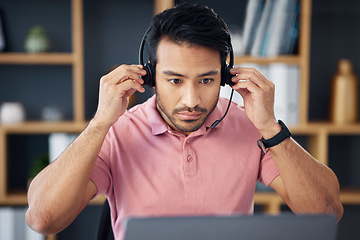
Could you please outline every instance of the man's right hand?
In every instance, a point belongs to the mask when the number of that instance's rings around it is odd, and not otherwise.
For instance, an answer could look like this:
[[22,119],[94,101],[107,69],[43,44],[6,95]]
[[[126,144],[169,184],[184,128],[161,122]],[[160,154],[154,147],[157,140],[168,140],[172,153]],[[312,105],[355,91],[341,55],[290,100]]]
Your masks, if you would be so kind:
[[103,76],[100,80],[99,97],[99,101],[97,111],[94,118],[95,120],[100,122],[109,126],[113,125],[118,119],[126,110],[128,105],[130,96],[136,91],[143,92],[146,90],[142,87],[143,81],[141,77],[142,76],[146,75],[146,71],[142,67],[141,65],[121,65],[109,73]]

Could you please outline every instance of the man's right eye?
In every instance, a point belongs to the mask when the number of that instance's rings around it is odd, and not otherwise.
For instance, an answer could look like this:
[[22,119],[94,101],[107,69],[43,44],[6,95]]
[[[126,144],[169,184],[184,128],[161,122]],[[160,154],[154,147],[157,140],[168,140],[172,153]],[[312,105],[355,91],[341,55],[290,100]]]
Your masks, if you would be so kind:
[[173,84],[176,85],[176,84],[180,84],[181,82],[181,80],[179,79],[169,79],[168,81]]

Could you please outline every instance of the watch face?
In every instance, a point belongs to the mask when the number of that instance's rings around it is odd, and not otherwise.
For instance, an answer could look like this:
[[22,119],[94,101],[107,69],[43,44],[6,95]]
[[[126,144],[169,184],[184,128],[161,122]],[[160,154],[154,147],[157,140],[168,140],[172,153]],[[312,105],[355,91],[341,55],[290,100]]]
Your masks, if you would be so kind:
[[266,149],[262,140],[263,139],[258,140],[257,143],[258,147],[262,150],[265,155],[266,153]]

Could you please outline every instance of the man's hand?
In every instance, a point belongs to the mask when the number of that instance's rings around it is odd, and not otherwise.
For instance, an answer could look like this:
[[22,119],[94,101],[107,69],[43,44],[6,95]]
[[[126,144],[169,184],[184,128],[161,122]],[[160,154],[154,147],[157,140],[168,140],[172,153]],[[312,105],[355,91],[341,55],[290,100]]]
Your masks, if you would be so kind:
[[[274,83],[264,77],[257,69],[251,68],[238,67],[230,70],[231,74],[236,75],[231,79],[235,84],[232,88],[238,92],[243,97],[244,101],[244,106],[246,114],[253,123],[258,130],[264,135],[275,135],[277,130],[279,130],[279,126],[276,121],[274,114],[274,100],[275,88]],[[266,133],[268,130],[272,130],[268,134]]]
[[103,76],[100,80],[99,99],[98,108],[96,113],[94,119],[110,126],[116,122],[121,115],[125,112],[128,105],[130,96],[136,91],[143,92],[146,90],[142,87],[143,81],[140,76],[144,76],[146,72],[141,65],[121,65],[106,75]]

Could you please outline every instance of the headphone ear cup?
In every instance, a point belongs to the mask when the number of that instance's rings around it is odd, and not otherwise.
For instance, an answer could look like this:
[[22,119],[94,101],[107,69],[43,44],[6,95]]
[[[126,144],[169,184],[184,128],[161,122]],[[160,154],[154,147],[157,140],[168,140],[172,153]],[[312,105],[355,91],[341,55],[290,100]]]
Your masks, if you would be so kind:
[[235,84],[231,81],[231,80],[234,75],[230,74],[230,70],[232,69],[232,66],[228,66],[226,63],[222,65],[221,74],[222,78],[221,76],[221,86],[225,86],[225,84],[227,84],[231,86]]
[[144,66],[144,70],[146,71],[146,75],[142,76],[143,82],[144,80],[144,84],[142,85],[148,85],[150,87],[154,87],[155,85],[155,79],[153,78],[152,67],[150,63],[145,63]]

